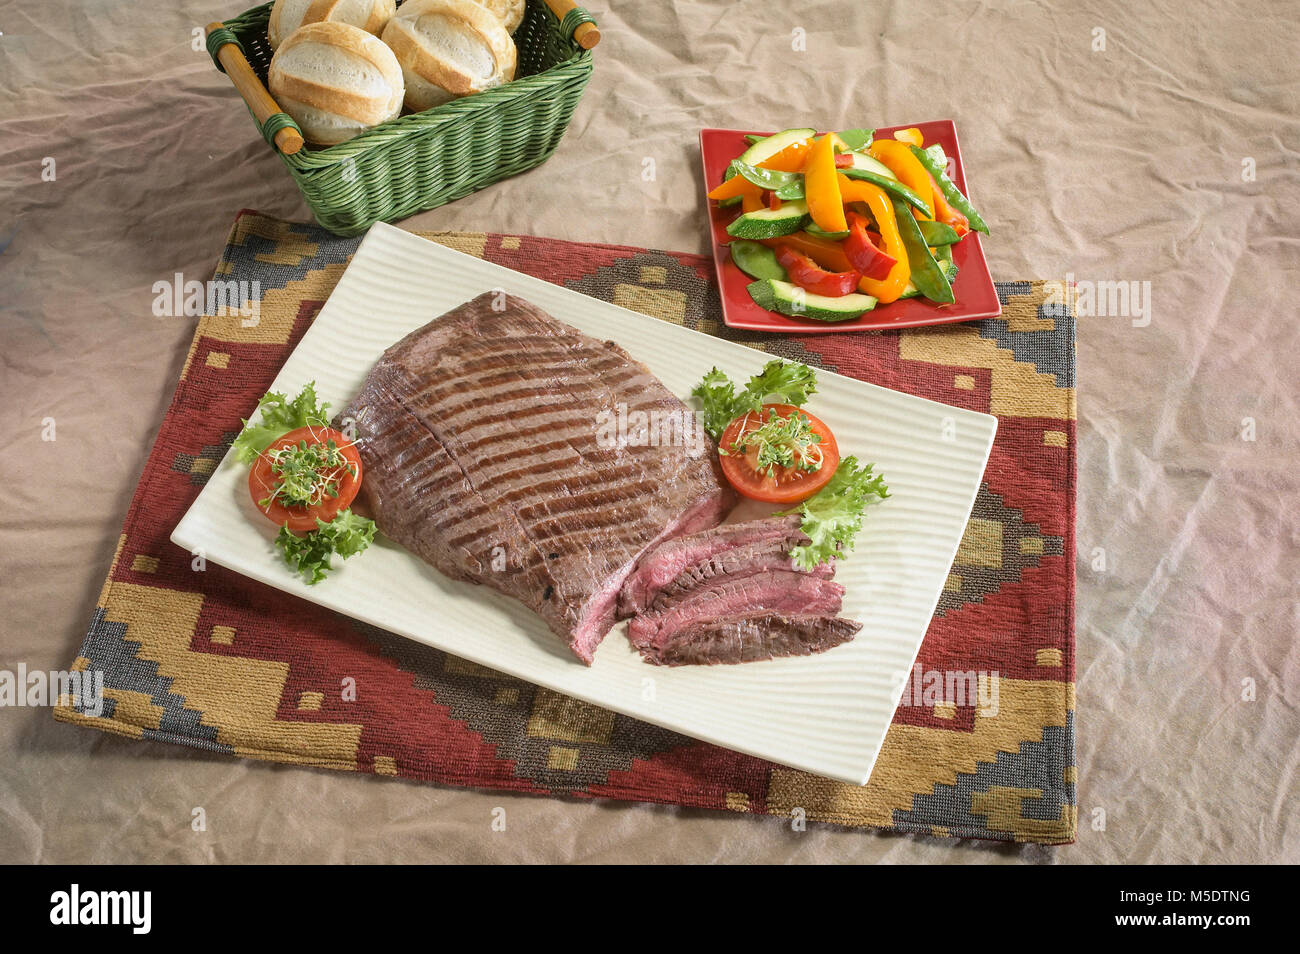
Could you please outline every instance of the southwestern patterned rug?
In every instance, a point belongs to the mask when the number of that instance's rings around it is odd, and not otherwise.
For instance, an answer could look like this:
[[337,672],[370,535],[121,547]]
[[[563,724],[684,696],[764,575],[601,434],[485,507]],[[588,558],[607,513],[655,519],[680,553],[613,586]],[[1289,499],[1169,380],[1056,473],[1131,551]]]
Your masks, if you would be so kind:
[[[997,320],[891,333],[772,337],[724,329],[708,257],[498,234],[438,233],[427,237],[468,253],[656,317],[896,389],[999,416],[999,427],[984,484],[913,674],[868,786],[857,788],[734,753],[542,689],[297,601],[211,564],[198,573],[192,555],[168,542],[171,531],[328,295],[359,241],[244,211],[235,223],[216,278],[260,284],[260,323],[248,329],[235,316],[202,317],[180,382],[134,496],[93,622],[73,668],[104,672],[104,708],[95,718],[64,700],[56,719],[136,738],[159,739],[238,756],[529,793],[649,801],[941,835],[1057,844],[1073,841],[1076,829],[1074,738],[1074,549],[1075,465],[1074,318],[1045,305],[1042,282],[999,283],[1004,315]],[[931,688],[950,674],[974,674],[997,706],[959,705]]]

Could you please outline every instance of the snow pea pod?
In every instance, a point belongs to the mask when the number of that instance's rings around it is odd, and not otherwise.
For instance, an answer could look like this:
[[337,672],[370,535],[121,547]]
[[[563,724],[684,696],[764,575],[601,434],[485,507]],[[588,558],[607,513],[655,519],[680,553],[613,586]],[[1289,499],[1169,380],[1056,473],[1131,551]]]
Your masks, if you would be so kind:
[[952,245],[959,241],[960,237],[953,227],[945,223],[934,220],[925,220],[917,223],[927,245],[932,247]]
[[800,173],[785,172],[753,166],[738,160],[732,160],[729,171],[744,178],[751,183],[763,189],[773,191],[781,200],[795,200],[804,198],[804,180]]
[[973,230],[989,234],[989,229],[979,213],[946,174],[945,164],[940,162],[935,154],[913,145],[908,147],[930,174],[942,192],[948,203],[966,216]]
[[919,292],[930,300],[943,304],[955,302],[955,296],[945,272],[932,255],[922,234],[920,226],[907,206],[898,198],[891,196],[890,200],[893,206],[900,233],[910,266],[910,280]]
[[869,182],[883,189],[890,195],[901,199],[927,216],[932,216],[933,212],[929,205],[914,191],[896,179],[891,179],[869,170],[853,167],[849,167],[838,171],[849,178]]
[[777,259],[776,253],[769,247],[750,240],[735,240],[728,247],[733,261],[742,272],[754,279],[775,279],[783,281],[788,280],[788,275]]
[[870,129],[857,128],[838,132],[838,137],[849,150],[863,150],[872,142],[874,130]]

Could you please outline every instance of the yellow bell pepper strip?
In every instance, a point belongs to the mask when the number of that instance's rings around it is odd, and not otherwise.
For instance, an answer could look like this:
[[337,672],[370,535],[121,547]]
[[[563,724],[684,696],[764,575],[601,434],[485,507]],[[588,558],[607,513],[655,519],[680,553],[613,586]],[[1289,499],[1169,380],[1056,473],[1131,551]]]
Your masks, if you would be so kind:
[[757,164],[759,168],[785,172],[799,172],[803,169],[810,147],[810,141],[805,140],[791,144],[767,159]]
[[[912,152],[908,144],[897,140],[875,140],[869,148],[868,154],[887,167],[897,176],[900,181],[918,195],[928,207],[933,208],[933,190],[931,177],[927,169]],[[917,218],[933,218],[919,212]]]
[[828,232],[841,232],[846,230],[847,226],[835,163],[834,145],[838,138],[828,133],[815,141],[808,155],[804,170],[805,200],[814,223],[820,228]]
[[742,194],[742,213],[747,213],[759,211],[768,207],[763,196],[763,190],[757,188],[752,192],[746,192]]
[[859,283],[859,289],[866,294],[876,297],[881,304],[896,301],[906,288],[910,277],[909,260],[900,231],[894,207],[885,191],[871,183],[861,180],[852,180],[840,173],[840,188],[850,190],[852,194],[850,201],[861,201],[865,203],[873,218],[884,245],[884,252],[896,261],[885,279],[879,280],[863,277]]
[[923,137],[919,129],[915,127],[905,129],[896,131],[892,136],[895,140],[919,147],[924,145]]

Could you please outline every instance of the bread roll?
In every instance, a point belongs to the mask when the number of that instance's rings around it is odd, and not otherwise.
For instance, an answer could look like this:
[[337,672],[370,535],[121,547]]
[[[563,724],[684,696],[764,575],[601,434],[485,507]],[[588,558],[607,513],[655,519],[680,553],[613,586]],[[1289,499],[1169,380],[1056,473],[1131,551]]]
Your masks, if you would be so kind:
[[392,51],[374,36],[357,27],[337,22],[319,22],[302,26],[290,34],[273,56],[268,73],[269,90],[282,108],[298,123],[306,139],[316,144],[329,145],[349,140],[364,130],[400,115],[404,92],[402,71]]
[[513,35],[521,23],[525,13],[526,5],[526,0],[476,0],[484,7],[497,15],[502,21],[507,32]]
[[383,31],[383,41],[391,47],[401,67],[406,88],[406,106],[415,111],[421,111],[456,98],[485,90],[512,80],[516,69],[516,48],[499,17],[473,0],[406,0]]
[[286,38],[302,24],[330,21],[351,24],[379,36],[395,11],[395,0],[275,0],[268,23],[268,39],[273,50],[277,49]]

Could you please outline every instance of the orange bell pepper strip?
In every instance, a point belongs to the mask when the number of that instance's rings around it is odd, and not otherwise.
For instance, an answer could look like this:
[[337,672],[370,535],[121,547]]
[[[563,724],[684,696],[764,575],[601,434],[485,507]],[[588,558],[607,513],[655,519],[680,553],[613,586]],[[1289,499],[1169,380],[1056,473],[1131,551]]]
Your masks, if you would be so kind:
[[775,171],[790,172],[798,172],[803,169],[810,147],[810,141],[806,140],[793,143],[775,154],[768,159],[758,163],[758,167]]
[[741,207],[743,213],[747,213],[759,211],[768,207],[763,196],[763,190],[759,189],[755,192],[746,192],[742,194],[742,202]]
[[918,128],[914,127],[896,131],[892,136],[895,140],[920,147],[924,145],[923,136]]
[[956,231],[959,237],[963,237],[970,232],[969,220],[964,214],[949,204],[940,188],[931,176],[934,217],[936,221],[949,225]]
[[833,272],[842,272],[852,270],[841,242],[812,235],[800,231],[792,234],[773,239],[761,240],[761,244],[774,248],[784,245],[810,258],[823,268]]
[[[837,138],[828,133],[815,141],[809,152],[804,171],[805,200],[814,223],[819,227],[829,232],[838,232],[846,230],[847,226],[834,155],[834,145]],[[909,155],[919,166],[919,161]]]
[[851,180],[841,174],[840,188],[852,194],[849,201],[862,201],[868,207],[885,247],[884,252],[897,261],[885,279],[879,280],[863,277],[858,286],[861,291],[874,297],[883,304],[895,301],[906,288],[910,275],[910,266],[892,204],[884,191],[874,184],[861,180]]
[[708,193],[708,198],[716,200],[722,200],[745,196],[747,194],[752,193],[757,196],[761,196],[762,189],[750,182],[742,176],[737,175],[725,181]]
[[[867,151],[871,156],[891,170],[903,184],[912,189],[924,202],[927,206],[933,209],[933,191],[932,180],[928,171],[911,151],[907,143],[896,140],[883,139],[874,141]],[[929,218],[919,212],[916,218]]]

